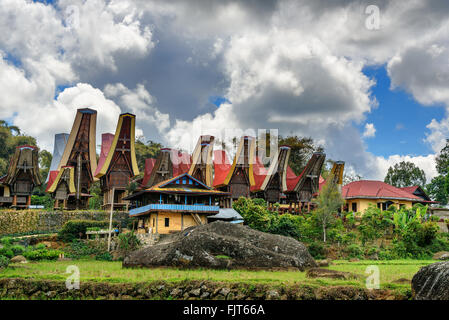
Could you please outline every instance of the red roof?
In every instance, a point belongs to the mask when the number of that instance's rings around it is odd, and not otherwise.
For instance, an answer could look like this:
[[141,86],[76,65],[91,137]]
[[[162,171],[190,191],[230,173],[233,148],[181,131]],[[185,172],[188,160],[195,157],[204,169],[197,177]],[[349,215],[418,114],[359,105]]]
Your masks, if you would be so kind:
[[114,139],[114,134],[109,133],[105,133],[103,134],[102,135],[102,139],[101,150],[99,159],[97,167],[95,172],[94,175],[95,176],[99,173],[103,166],[105,162]]
[[356,198],[374,198],[393,199],[397,199],[413,201],[418,201],[422,202],[423,199],[414,195],[411,193],[399,188],[397,188],[381,181],[365,180],[361,180],[352,182],[342,187],[342,195],[345,199]]
[[46,190],[44,191],[48,192],[48,190],[51,186],[56,178],[59,172],[58,170],[53,170],[55,171],[50,171],[49,174],[49,178],[47,184]]
[[175,177],[188,172],[190,168],[191,162],[191,155],[185,152],[182,152],[176,149],[171,149],[171,160],[173,168],[173,177]]
[[227,176],[231,168],[231,164],[226,154],[226,150],[214,150],[214,157],[213,161],[214,169],[214,176],[213,185],[214,187],[223,184],[223,183]]
[[145,161],[144,177],[143,178],[141,184],[144,186],[146,186],[150,178],[151,174],[152,171],[156,162],[156,159],[152,158],[147,158]]
[[287,191],[293,191],[298,182],[304,171],[298,176],[297,177],[289,165],[288,165],[286,174],[287,174],[286,178],[287,186]]
[[419,186],[413,186],[409,187],[401,187],[400,189],[413,194],[416,190],[417,188],[418,190]]
[[255,185],[251,187],[250,188],[251,191],[259,191],[264,181],[268,171],[263,164],[260,158],[261,157],[256,157],[256,162],[253,166],[253,172],[255,183]]

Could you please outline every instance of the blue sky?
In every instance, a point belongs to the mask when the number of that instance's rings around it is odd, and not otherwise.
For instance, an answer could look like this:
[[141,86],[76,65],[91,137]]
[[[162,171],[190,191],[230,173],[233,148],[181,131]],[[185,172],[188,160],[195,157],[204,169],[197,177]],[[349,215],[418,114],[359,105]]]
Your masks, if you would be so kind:
[[373,123],[376,129],[376,133],[374,138],[365,138],[365,142],[368,151],[376,155],[387,157],[394,154],[413,155],[426,155],[433,152],[429,144],[423,141],[428,130],[426,127],[434,118],[440,121],[444,116],[444,107],[441,105],[427,106],[423,106],[414,100],[412,96],[400,89],[396,88],[393,90],[390,89],[390,79],[387,74],[386,66],[366,67],[363,71],[365,75],[376,80],[376,85],[372,87],[372,92],[379,104],[378,108],[372,110],[371,113],[367,114],[366,121],[358,125],[359,129],[363,134],[365,123]]

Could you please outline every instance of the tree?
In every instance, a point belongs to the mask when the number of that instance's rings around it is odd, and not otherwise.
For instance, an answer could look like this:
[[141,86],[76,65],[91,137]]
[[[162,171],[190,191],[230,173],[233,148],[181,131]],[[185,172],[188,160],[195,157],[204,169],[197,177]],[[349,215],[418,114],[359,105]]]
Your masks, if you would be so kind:
[[279,136],[279,145],[286,145],[290,146],[291,150],[289,160],[289,164],[295,174],[299,175],[302,171],[306,165],[311,156],[315,152],[322,152],[324,148],[320,147],[316,147],[312,138],[311,137],[307,137],[289,136],[285,137]]
[[432,200],[440,202],[441,205],[445,205],[448,203],[449,187],[449,179],[448,175],[440,175],[433,178],[430,183],[426,185],[426,190],[428,194]]
[[136,158],[138,166],[140,172],[144,172],[145,166],[145,160],[148,158],[156,158],[158,155],[162,146],[160,143],[155,142],[151,140],[149,140],[146,144],[140,140],[136,140],[135,146],[136,154]]
[[7,172],[10,157],[14,154],[16,147],[22,145],[29,145],[36,146],[36,139],[30,136],[23,135],[18,127],[14,126],[10,126],[6,121],[0,119],[0,176],[6,174]]
[[444,148],[440,151],[439,155],[435,158],[437,172],[441,175],[448,175],[449,171],[449,139],[446,139],[446,144]]
[[323,230],[323,241],[326,242],[326,231],[329,225],[330,226],[334,219],[334,213],[345,203],[338,189],[337,185],[333,181],[332,176],[330,176],[329,182],[324,185],[318,196],[317,201],[317,208],[314,213]]
[[401,187],[414,186],[419,186],[423,187],[426,183],[426,179],[424,171],[411,162],[403,161],[398,164],[397,163],[393,166],[389,168],[386,176],[384,182],[399,188]]

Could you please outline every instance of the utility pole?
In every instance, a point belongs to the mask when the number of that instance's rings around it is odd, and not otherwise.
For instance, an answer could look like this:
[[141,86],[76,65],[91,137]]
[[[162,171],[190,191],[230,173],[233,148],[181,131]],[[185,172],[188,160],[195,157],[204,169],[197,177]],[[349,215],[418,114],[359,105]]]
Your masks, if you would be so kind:
[[111,242],[112,225],[112,221],[114,204],[114,199],[115,187],[112,188],[112,189],[110,205],[111,206],[110,211],[109,227],[108,238],[108,252],[110,252]]

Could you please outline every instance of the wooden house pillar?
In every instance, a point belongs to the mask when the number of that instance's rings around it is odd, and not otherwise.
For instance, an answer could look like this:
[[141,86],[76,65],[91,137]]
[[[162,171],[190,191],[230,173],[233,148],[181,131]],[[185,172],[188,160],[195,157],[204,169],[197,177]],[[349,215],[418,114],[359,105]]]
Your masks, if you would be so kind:
[[17,195],[14,195],[13,198],[12,206],[16,206],[17,204]]
[[28,208],[31,204],[31,195],[27,196],[27,203],[26,204]]

